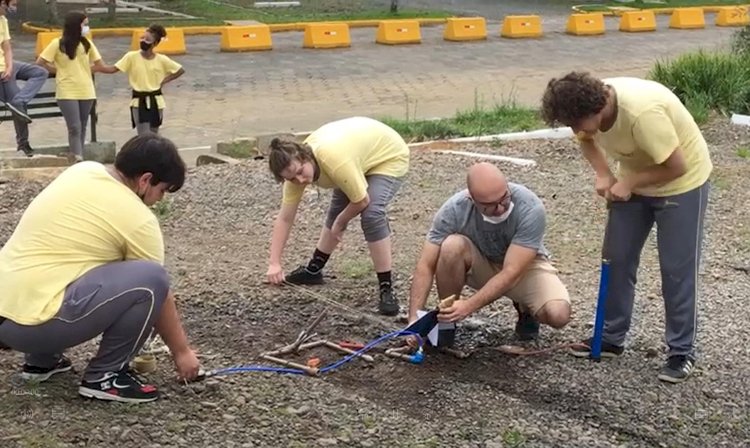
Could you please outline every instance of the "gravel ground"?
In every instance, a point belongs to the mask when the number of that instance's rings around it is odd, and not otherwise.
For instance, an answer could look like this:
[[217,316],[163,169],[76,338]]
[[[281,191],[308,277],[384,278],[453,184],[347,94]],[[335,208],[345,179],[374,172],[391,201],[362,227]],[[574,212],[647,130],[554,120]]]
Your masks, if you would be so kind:
[[[750,279],[745,269],[750,251],[749,160],[738,156],[737,148],[750,146],[750,130],[716,122],[706,129],[716,167],[708,215],[700,303],[699,363],[693,378],[683,385],[665,385],[655,378],[664,360],[663,310],[653,234],[643,252],[632,330],[626,354],[618,360],[594,363],[558,352],[534,357],[511,357],[492,348],[512,341],[515,313],[507,300],[499,301],[459,326],[459,345],[472,353],[467,360],[431,352],[419,367],[376,355],[373,366],[357,360],[320,379],[258,372],[230,375],[187,386],[175,383],[170,359],[160,356],[157,372],[149,377],[164,392],[164,399],[148,405],[133,406],[85,401],[76,395],[77,374],[65,373],[37,387],[17,385],[13,378],[21,362],[20,353],[0,352],[0,446],[160,446],[191,447],[316,446],[529,447],[598,446],[648,447],[748,446],[750,439],[747,326],[750,315],[746,302]],[[288,342],[325,307],[313,294],[329,297],[374,317],[376,282],[358,225],[352,226],[344,241],[345,252],[337,252],[328,264],[329,284],[303,291],[263,286],[269,235],[280,194],[261,159],[234,166],[218,165],[194,168],[184,189],[173,196],[164,224],[169,266],[189,333],[207,369],[258,362],[257,354]],[[537,141],[455,147],[461,149],[533,158],[540,165],[531,169],[500,163],[511,180],[524,183],[540,195],[549,211],[546,242],[573,297],[573,322],[562,331],[543,326],[539,347],[574,342],[590,334],[597,290],[604,207],[593,193],[592,176],[571,141]],[[409,177],[392,208],[395,250],[396,289],[405,305],[411,272],[433,213],[450,194],[464,186],[464,168],[474,161],[460,156],[414,151]],[[287,271],[307,259],[313,248],[330,192],[324,190],[307,194],[286,257]],[[317,329],[323,338],[368,341],[402,324],[401,318],[379,318],[383,324],[332,309]],[[42,187],[42,183],[0,184],[0,244],[8,238],[26,205]],[[89,343],[70,351],[76,369],[80,372],[95,348]],[[321,351],[325,363],[338,358]]]

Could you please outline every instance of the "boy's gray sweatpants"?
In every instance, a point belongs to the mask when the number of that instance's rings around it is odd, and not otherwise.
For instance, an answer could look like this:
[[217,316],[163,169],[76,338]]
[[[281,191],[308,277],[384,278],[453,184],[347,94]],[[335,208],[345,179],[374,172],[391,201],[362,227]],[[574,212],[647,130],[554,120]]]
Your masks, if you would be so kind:
[[127,367],[150,335],[156,319],[168,294],[170,283],[166,270],[157,263],[146,261],[126,261],[112,263],[93,269],[67,287],[61,308],[52,319],[42,324],[31,326],[19,325],[7,318],[0,326],[0,340],[13,349],[25,353],[27,364],[43,368],[55,366],[65,349],[76,346],[103,334],[98,352],[90,362],[84,374],[84,380],[95,381],[107,372],[117,372]]
[[707,182],[700,187],[682,194],[666,197],[649,197],[634,195],[627,202],[611,202],[603,251],[603,258],[611,260],[605,310],[605,322],[603,340],[611,344],[622,346],[630,327],[637,271],[643,246],[654,223],[657,225],[657,241],[666,318],[665,337],[669,350],[669,355],[693,355],[696,341],[698,281],[705,212],[711,185]]

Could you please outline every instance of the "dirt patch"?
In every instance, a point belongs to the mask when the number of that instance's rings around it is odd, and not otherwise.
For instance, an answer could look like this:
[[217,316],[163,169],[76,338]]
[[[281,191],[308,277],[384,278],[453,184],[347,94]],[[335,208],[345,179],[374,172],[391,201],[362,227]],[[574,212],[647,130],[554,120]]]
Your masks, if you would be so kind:
[[[431,352],[419,366],[380,357],[373,366],[356,360],[321,378],[261,373],[235,374],[188,386],[175,384],[170,360],[161,356],[157,372],[149,378],[162,388],[165,398],[150,405],[130,406],[85,401],[76,395],[77,374],[64,374],[37,387],[18,387],[13,377],[23,359],[18,353],[0,352],[1,446],[99,446],[116,443],[126,446],[425,446],[499,447],[504,446],[741,446],[750,440],[747,350],[750,276],[738,268],[747,267],[750,250],[749,162],[736,149],[750,145],[749,129],[715,123],[706,129],[715,167],[707,222],[700,302],[699,364],[695,376],[683,385],[668,386],[655,379],[664,360],[663,307],[653,233],[643,252],[632,328],[625,356],[613,362],[592,363],[557,353],[534,357],[509,357],[492,349],[513,340],[515,313],[507,300],[498,301],[459,326],[459,345],[473,353],[466,361]],[[307,292],[264,286],[269,235],[281,193],[261,159],[234,166],[206,166],[193,169],[185,186],[161,212],[167,244],[168,264],[190,337],[199,350],[206,368],[258,363],[257,354],[292,340],[326,306]],[[574,312],[572,324],[559,332],[543,326],[539,347],[571,342],[590,335],[597,290],[604,207],[594,194],[591,173],[571,140],[458,146],[454,149],[492,153],[535,159],[536,169],[499,163],[511,180],[525,184],[540,195],[548,211],[547,245],[572,296]],[[403,308],[407,302],[409,278],[434,212],[451,193],[463,188],[465,168],[475,161],[466,157],[414,151],[410,174],[391,210],[395,252],[395,286]],[[309,289],[383,321],[383,325],[332,308],[317,330],[322,338],[369,341],[403,324],[402,317],[385,318],[375,315],[377,282],[356,220],[345,237],[344,250],[334,254],[327,268],[328,284]],[[322,189],[306,195],[285,259],[286,271],[307,260],[314,246],[330,193]],[[0,184],[0,243],[8,239],[29,200],[44,187],[38,183]],[[80,371],[95,348],[91,343],[70,350],[75,367]],[[326,354],[325,363],[338,358]]]

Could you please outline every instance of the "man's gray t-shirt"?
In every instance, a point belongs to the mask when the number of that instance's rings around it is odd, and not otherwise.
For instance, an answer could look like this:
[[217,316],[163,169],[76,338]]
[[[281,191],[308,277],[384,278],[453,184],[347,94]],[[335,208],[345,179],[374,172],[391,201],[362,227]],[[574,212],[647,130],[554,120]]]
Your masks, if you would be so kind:
[[427,235],[427,240],[439,246],[450,234],[460,234],[469,238],[482,254],[492,262],[501,265],[509,246],[513,244],[536,250],[540,254],[545,256],[549,255],[543,244],[543,239],[546,223],[545,207],[537,195],[524,186],[508,182],[514,208],[506,221],[496,224],[484,221],[480,211],[474,204],[466,189],[455,194],[444,203],[434,217],[432,226]]

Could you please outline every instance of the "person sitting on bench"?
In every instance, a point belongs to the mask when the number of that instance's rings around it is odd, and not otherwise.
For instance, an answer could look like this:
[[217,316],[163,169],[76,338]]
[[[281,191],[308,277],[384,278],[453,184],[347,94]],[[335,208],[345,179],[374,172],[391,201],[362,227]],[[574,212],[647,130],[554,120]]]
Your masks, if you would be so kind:
[[[7,16],[16,13],[18,0],[0,0],[0,99],[9,111],[13,114],[17,146],[17,150],[30,157],[34,154],[29,142],[29,133],[28,124],[32,122],[31,118],[27,115],[27,105],[39,92],[50,75],[45,68],[35,65],[13,60],[13,56]],[[19,79],[25,81],[23,88],[19,89],[17,83]]]

